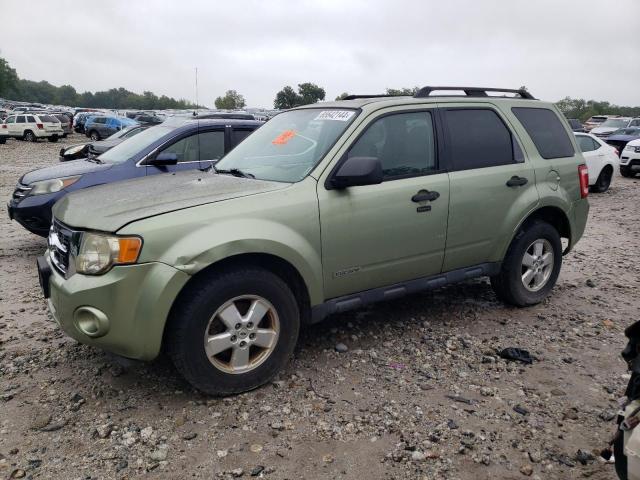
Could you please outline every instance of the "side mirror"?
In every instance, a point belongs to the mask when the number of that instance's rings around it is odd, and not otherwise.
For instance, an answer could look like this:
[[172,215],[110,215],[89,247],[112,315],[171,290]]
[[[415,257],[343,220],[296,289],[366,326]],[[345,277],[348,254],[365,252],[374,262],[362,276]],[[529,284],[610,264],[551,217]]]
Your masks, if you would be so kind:
[[330,180],[330,186],[334,189],[343,189],[348,187],[378,184],[382,183],[383,177],[382,166],[380,160],[376,157],[352,157],[347,158]]
[[178,159],[177,154],[173,153],[166,152],[162,152],[149,161],[149,165],[160,166],[164,166],[175,165],[178,163]]

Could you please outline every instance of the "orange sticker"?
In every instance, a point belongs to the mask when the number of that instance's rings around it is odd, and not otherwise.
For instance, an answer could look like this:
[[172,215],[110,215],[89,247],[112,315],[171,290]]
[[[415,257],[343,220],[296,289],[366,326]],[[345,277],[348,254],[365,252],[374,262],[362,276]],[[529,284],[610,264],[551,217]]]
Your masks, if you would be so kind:
[[285,131],[277,137],[272,141],[272,144],[277,145],[284,145],[288,143],[295,135],[295,131],[291,130],[286,130],[288,131]]

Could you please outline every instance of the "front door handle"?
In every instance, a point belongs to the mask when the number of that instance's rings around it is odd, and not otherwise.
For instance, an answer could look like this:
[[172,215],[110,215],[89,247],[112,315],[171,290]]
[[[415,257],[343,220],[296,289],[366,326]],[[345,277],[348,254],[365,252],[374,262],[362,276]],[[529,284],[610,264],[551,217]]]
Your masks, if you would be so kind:
[[425,190],[421,190],[412,196],[411,200],[417,203],[425,201],[433,201],[437,199],[440,195],[438,192]]
[[528,183],[528,179],[523,177],[516,176],[512,176],[511,179],[506,182],[506,186],[510,187],[517,186],[522,186]]

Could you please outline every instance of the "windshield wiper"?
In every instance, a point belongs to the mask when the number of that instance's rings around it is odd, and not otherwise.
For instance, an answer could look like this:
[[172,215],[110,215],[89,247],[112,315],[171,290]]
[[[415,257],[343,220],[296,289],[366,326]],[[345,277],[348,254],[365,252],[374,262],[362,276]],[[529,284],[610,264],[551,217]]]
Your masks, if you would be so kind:
[[248,173],[236,168],[228,169],[218,169],[214,166],[212,166],[215,173],[222,174],[229,174],[237,177],[248,178],[254,178],[256,177],[252,174]]
[[99,164],[103,164],[104,162],[97,157],[90,157],[90,156],[85,159],[87,161],[93,162]]

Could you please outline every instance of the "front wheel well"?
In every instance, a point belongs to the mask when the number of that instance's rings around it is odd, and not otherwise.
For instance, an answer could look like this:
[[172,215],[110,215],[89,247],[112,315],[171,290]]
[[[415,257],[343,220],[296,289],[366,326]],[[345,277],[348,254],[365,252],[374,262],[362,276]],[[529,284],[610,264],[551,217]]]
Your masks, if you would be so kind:
[[[565,212],[561,209],[556,207],[547,206],[539,209],[531,213],[522,224],[522,228],[527,226],[537,220],[546,222],[553,226],[559,234],[561,238],[567,239],[570,246],[571,242],[571,228],[569,220]],[[564,253],[568,253],[566,248]]]
[[[185,293],[192,288],[197,288],[198,283],[207,281],[207,277],[221,271],[247,267],[260,267],[280,277],[291,289],[297,301],[301,317],[301,324],[309,323],[311,318],[310,299],[306,284],[297,269],[287,261],[278,256],[262,253],[248,253],[235,255],[221,260],[210,265],[193,275],[184,286],[174,301],[171,310],[178,308]],[[168,318],[172,317],[171,311]]]

